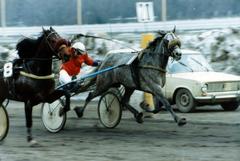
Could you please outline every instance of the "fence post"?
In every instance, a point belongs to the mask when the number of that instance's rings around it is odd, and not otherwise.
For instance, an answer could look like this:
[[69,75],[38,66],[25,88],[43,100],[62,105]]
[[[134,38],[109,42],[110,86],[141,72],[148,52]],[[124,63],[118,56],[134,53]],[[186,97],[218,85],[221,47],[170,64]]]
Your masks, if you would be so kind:
[[6,27],[6,0],[0,0],[0,27]]

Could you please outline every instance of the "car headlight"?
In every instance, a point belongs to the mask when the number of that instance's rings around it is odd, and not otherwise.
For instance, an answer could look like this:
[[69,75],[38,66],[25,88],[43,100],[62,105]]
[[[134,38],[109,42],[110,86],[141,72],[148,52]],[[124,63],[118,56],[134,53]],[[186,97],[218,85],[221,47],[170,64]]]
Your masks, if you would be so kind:
[[205,95],[207,94],[207,90],[208,90],[207,84],[203,84],[201,88],[202,94]]

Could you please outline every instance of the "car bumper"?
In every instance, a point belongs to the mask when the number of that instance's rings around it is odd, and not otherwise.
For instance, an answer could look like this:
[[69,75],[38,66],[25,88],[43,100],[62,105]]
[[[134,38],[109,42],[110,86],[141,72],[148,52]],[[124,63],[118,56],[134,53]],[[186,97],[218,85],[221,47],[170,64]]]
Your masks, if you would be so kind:
[[209,93],[205,96],[194,97],[197,102],[201,102],[216,103],[226,102],[233,101],[239,101],[240,99],[240,91],[236,91],[232,92],[219,92]]

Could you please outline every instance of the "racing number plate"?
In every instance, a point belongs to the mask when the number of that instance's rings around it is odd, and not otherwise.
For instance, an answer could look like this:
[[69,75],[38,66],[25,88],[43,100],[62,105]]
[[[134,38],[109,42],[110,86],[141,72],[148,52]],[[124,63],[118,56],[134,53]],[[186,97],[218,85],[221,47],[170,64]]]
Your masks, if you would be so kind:
[[5,78],[10,77],[13,75],[13,64],[10,62],[6,63],[4,65],[4,73],[3,73]]

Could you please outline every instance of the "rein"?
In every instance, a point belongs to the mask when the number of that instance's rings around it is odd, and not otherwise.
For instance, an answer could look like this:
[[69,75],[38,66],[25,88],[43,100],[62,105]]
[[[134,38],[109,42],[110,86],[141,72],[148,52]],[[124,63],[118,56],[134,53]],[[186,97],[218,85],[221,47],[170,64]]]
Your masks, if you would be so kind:
[[48,34],[48,36],[45,36],[46,40],[47,43],[49,47],[52,51],[53,52],[56,54],[57,54],[54,49],[49,42],[48,39],[50,36],[51,35],[56,33],[54,32],[50,32],[52,33]]
[[[57,33],[53,31],[49,34],[47,35],[49,36],[45,36],[46,41],[48,45],[48,46],[53,53],[54,53],[55,57],[59,59],[59,53],[55,51],[51,44],[50,43],[48,39],[50,36],[50,35],[54,34],[58,34]],[[63,45],[67,45],[66,44],[62,44],[59,48],[58,51],[60,51],[61,50]]]

